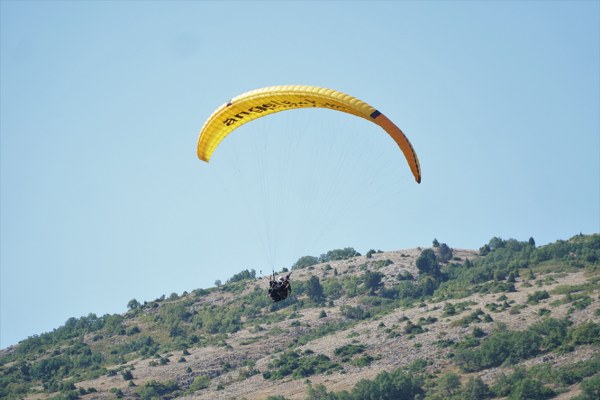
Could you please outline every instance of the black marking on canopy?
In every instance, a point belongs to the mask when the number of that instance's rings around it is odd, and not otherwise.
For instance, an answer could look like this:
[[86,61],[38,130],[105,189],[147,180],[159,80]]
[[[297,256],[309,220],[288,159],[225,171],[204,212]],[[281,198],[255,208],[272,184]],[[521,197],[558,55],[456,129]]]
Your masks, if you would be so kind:
[[376,119],[380,114],[381,116],[381,112],[380,112],[377,110],[374,111],[374,112],[370,114],[370,116],[372,119]]
[[411,143],[406,136],[402,131],[400,131],[403,136],[408,144],[410,148],[412,154],[413,160],[417,170],[417,175],[416,179],[417,183],[421,184],[421,171],[419,162],[415,151]]
[[229,100],[227,104],[227,108],[228,107],[232,105],[232,100]]

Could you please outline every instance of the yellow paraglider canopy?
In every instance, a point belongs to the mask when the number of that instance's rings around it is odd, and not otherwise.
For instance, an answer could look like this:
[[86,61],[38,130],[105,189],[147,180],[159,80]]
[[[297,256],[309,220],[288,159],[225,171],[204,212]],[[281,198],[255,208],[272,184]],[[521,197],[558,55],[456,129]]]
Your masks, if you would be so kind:
[[411,144],[405,135],[394,123],[372,106],[356,98],[334,90],[311,86],[293,85],[286,86],[275,86],[258,89],[241,94],[220,107],[211,115],[205,123],[200,133],[197,148],[198,157],[202,160],[208,162],[216,148],[227,135],[240,126],[255,119],[281,111],[303,108],[326,108],[352,114],[370,121],[380,126],[391,136],[401,149],[417,182],[421,182],[421,173],[418,158]]

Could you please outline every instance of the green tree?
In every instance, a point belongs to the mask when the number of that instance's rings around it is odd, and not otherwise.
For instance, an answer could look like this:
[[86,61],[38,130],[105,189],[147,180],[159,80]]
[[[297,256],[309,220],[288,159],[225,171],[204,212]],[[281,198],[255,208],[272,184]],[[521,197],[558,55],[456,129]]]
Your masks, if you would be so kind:
[[369,294],[374,295],[377,290],[383,286],[382,279],[384,276],[382,273],[378,272],[367,271],[364,275],[363,278],[365,286],[369,290]]
[[501,248],[505,247],[506,243],[504,240],[498,237],[494,237],[489,241],[488,245],[491,251],[494,251]]
[[420,289],[421,293],[425,296],[429,296],[433,294],[435,290],[438,286],[438,283],[434,277],[430,276],[425,276],[424,278],[420,279],[419,284]]
[[460,380],[460,375],[453,373],[445,373],[440,379],[438,383],[439,388],[445,395],[451,396],[455,394],[461,385]]
[[134,310],[140,307],[140,303],[135,299],[133,299],[128,302],[127,307],[130,310]]
[[421,274],[434,276],[437,277],[440,273],[439,265],[438,264],[435,253],[432,249],[426,249],[421,252],[420,256],[416,259],[416,266]]
[[327,262],[346,259],[362,255],[352,247],[348,247],[343,249],[337,249],[328,251],[326,254],[322,254],[319,258],[318,262]]
[[535,379],[529,378],[524,378],[515,384],[513,389],[508,397],[511,400],[541,400],[549,398],[555,394],[553,390],[545,386],[539,381]]
[[300,257],[292,267],[292,270],[305,268],[316,264],[319,262],[318,258],[313,256],[307,256]]
[[481,256],[485,256],[489,254],[492,251],[489,245],[487,244],[483,246],[479,249],[479,255]]
[[343,295],[344,290],[341,283],[339,279],[329,279],[324,282],[322,286],[323,286],[324,296],[328,298],[333,300],[337,299]]
[[461,398],[465,400],[481,400],[486,399],[490,397],[490,392],[488,386],[484,383],[480,377],[471,377],[464,387],[461,394]]
[[250,270],[246,269],[234,275],[226,281],[228,282],[226,283],[232,283],[250,279],[255,279],[256,277],[256,271],[253,269]]
[[321,286],[319,278],[315,276],[311,276],[307,283],[307,293],[309,298],[315,302],[321,302],[323,299],[323,287]]
[[438,261],[444,263],[446,263],[452,259],[453,255],[453,251],[446,243],[442,243],[436,250],[435,253]]

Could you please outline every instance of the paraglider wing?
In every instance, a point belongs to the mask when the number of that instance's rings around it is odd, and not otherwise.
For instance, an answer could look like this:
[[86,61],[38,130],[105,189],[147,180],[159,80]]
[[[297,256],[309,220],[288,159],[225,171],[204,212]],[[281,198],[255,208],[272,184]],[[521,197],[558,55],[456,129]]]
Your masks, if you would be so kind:
[[202,160],[208,162],[219,143],[230,133],[238,127],[255,119],[271,114],[282,111],[303,108],[326,108],[351,114],[368,120],[380,126],[391,136],[401,149],[417,182],[421,182],[421,173],[418,158],[408,139],[404,134],[394,123],[372,106],[356,98],[334,90],[310,86],[275,86],[258,89],[239,95],[217,109],[204,124],[199,136],[197,150],[198,157]]

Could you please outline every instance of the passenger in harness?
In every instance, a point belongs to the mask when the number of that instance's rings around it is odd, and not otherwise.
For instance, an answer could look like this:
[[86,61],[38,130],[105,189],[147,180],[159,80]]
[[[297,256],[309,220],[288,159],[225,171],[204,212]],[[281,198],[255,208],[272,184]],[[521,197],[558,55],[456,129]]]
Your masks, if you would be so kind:
[[275,274],[274,271],[269,280],[269,284],[268,295],[274,302],[278,302],[283,300],[287,298],[292,291],[289,279],[290,279],[291,271],[288,275],[275,278]]

